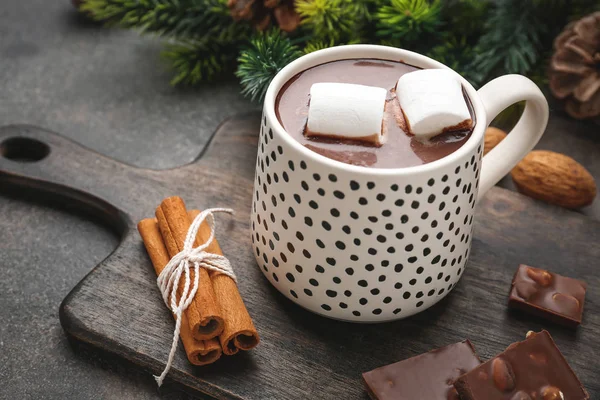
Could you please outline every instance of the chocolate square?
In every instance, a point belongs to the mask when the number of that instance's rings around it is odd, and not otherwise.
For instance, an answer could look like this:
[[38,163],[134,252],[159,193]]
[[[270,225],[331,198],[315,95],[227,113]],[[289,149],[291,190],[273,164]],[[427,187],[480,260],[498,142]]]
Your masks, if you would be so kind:
[[453,380],[481,363],[471,343],[467,340],[457,343],[392,364],[378,368],[362,374],[370,396],[373,400],[415,400],[419,399],[436,400],[459,400],[458,394],[452,385]]
[[546,330],[539,333],[530,333],[525,341],[511,344],[504,352],[460,377],[455,381],[454,385],[463,400],[588,400],[589,396]]
[[585,282],[555,274],[545,270],[524,265],[520,265],[513,279],[509,299],[509,307],[517,308],[560,324],[568,326],[575,327],[581,323],[586,289]]

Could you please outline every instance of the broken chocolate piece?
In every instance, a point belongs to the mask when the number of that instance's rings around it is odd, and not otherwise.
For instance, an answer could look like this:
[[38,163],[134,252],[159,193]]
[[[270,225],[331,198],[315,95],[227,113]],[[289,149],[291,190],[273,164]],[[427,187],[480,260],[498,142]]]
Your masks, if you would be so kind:
[[459,400],[458,394],[452,385],[453,380],[476,367],[481,363],[471,343],[467,340],[451,345],[364,373],[363,378],[366,384],[370,397],[375,400],[415,400],[419,399],[436,400]]
[[547,331],[543,331],[539,333],[530,333],[526,340],[512,344],[502,353],[455,380],[454,385],[462,400],[530,400],[534,399],[545,400],[588,400],[590,397],[562,355]]
[[558,275],[545,270],[524,265],[520,265],[513,279],[509,299],[509,307],[520,309],[563,325],[575,327],[581,323],[586,289],[586,283],[579,280]]

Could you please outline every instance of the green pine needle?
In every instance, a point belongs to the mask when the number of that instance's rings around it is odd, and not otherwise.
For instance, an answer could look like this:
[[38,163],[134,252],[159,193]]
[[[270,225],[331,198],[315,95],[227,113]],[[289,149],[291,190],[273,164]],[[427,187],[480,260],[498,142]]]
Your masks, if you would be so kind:
[[490,9],[490,2],[479,0],[445,0],[442,5],[441,18],[443,21],[443,31],[455,38],[464,38],[468,41],[477,40],[483,32],[484,24]]
[[500,75],[512,73],[534,76],[537,82],[544,82],[542,77],[547,73],[543,70],[544,60],[552,49],[552,44],[555,37],[572,18],[583,9],[587,11],[600,8],[596,0],[498,0],[487,19],[484,33],[478,41],[476,49],[477,54],[470,66],[473,72],[472,77],[476,82],[481,83]]
[[492,126],[496,127],[508,132],[514,127],[520,118],[525,108],[525,100],[514,104],[504,109],[501,113],[497,115],[491,123]]
[[315,40],[307,43],[303,50],[304,54],[307,54],[320,50],[335,46],[336,44],[331,38],[329,41],[321,40]]
[[514,73],[526,75],[538,61],[539,53],[541,32],[545,29],[545,25],[534,11],[535,9],[532,2],[519,0],[502,0],[487,21],[487,31],[480,39],[477,45],[477,54],[470,65],[474,72],[472,77],[474,81],[481,83],[495,76],[510,73]]
[[353,1],[349,1],[347,5],[354,8],[354,12],[355,12],[358,18],[363,18],[367,21],[372,21],[372,15],[375,10],[379,0],[355,0]]
[[470,75],[471,71],[469,69],[472,60],[475,56],[474,48],[467,42],[466,37],[460,38],[452,38],[442,44],[434,47],[427,55],[432,58],[448,66],[460,74],[466,79],[470,81],[472,80]]
[[344,45],[357,44],[361,42],[358,40],[353,40],[343,43],[335,43],[331,38],[329,41],[321,40],[315,40],[307,43],[303,50],[303,54],[308,54],[316,51],[325,49],[330,47]]
[[227,71],[231,71],[236,55],[236,47],[230,44],[212,40],[206,40],[204,41],[181,41],[168,43],[161,55],[170,65],[175,72],[175,76],[171,80],[172,85],[192,86],[204,81],[208,81],[213,79]]
[[434,0],[430,2],[426,0],[389,0],[386,5],[383,5],[376,14],[377,24],[377,35],[385,39],[400,40],[404,43],[415,42],[423,38],[424,34],[434,34],[441,23],[441,4],[440,0]]
[[352,0],[297,0],[295,4],[295,9],[301,17],[302,25],[309,29],[311,34],[318,40],[332,40],[337,41],[344,38],[354,37],[358,30],[357,25],[361,16],[364,11],[364,1],[356,2]]
[[568,22],[600,8],[599,0],[295,0],[294,5],[301,18],[301,28],[288,37],[278,30],[255,34],[249,47],[239,52],[243,43],[252,35],[253,29],[247,21],[232,21],[226,0],[84,0],[80,10],[95,19],[122,27],[166,37],[171,40],[163,54],[176,72],[171,83],[192,85],[212,79],[236,67],[236,58],[239,54],[236,76],[241,80],[243,94],[255,100],[262,100],[272,79],[281,68],[303,54],[345,43],[375,43],[408,48],[427,54],[458,71],[471,81],[479,84],[501,74],[512,73],[526,74],[542,83],[546,74],[545,70],[554,38]]
[[189,40],[195,40],[209,36],[237,38],[249,32],[248,24],[234,22],[230,15],[226,0],[85,0],[81,7],[82,11],[87,13],[95,19],[125,28],[137,29],[146,33],[152,33],[163,36],[172,36]]
[[259,34],[252,39],[250,47],[240,53],[238,60],[238,67],[236,74],[240,79],[242,87],[242,94],[250,98],[254,101],[262,101],[266,93],[268,86],[277,73],[285,66],[289,63],[302,55],[302,52],[285,36],[276,28],[265,33]]
[[[579,19],[596,11],[600,11],[600,2],[597,0],[531,0],[537,9],[537,11],[546,15],[550,12],[554,14],[560,14],[560,18],[564,21],[570,21]],[[559,30],[562,26],[552,27]]]

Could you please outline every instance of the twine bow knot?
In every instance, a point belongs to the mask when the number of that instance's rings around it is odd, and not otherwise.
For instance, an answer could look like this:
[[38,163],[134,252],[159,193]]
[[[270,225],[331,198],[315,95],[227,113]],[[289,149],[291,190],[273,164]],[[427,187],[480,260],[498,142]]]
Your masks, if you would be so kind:
[[[178,344],[181,325],[182,314],[189,306],[197,293],[199,282],[199,268],[205,268],[212,271],[217,271],[230,277],[237,283],[235,274],[228,259],[222,255],[214,254],[205,251],[215,238],[216,223],[215,222],[214,213],[224,213],[233,214],[233,210],[226,208],[213,208],[202,211],[194,220],[188,230],[182,251],[174,255],[157,278],[157,283],[165,303],[175,316],[176,321],[172,345],[165,368],[160,376],[154,376],[159,386],[161,386],[171,367]],[[195,248],[193,247],[199,228],[206,219],[211,231],[210,235],[206,242]],[[185,279],[181,296],[177,296],[181,278]],[[194,279],[192,283],[190,276],[193,267]]]

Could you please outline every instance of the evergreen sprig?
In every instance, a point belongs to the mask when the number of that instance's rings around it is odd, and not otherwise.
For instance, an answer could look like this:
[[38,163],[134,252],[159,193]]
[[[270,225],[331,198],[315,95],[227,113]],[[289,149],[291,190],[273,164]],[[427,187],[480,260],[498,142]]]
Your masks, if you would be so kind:
[[337,41],[353,37],[357,31],[357,27],[360,23],[361,14],[365,12],[364,1],[342,0],[299,0],[295,2],[295,7],[302,20],[302,25],[318,40],[330,40]]
[[242,94],[249,97],[253,100],[262,101],[266,93],[268,87],[271,81],[278,72],[289,63],[302,55],[300,49],[291,42],[288,37],[283,35],[279,30],[274,29],[265,33],[259,34],[252,39],[249,47],[242,51],[238,59],[238,67],[236,74],[240,79],[243,88]]
[[464,40],[468,42],[476,41],[484,31],[484,22],[486,19],[491,5],[489,1],[475,0],[446,0],[442,2],[441,16],[442,24],[441,28],[442,36],[449,36],[455,39]]
[[176,74],[171,81],[171,85],[185,85],[190,86],[195,85],[201,82],[211,80],[227,71],[231,71],[237,54],[237,46],[233,46],[229,43],[225,43],[215,40],[203,40],[201,41],[173,41],[167,44],[161,55],[170,65]]
[[327,41],[321,40],[316,40],[307,43],[304,48],[303,51],[304,54],[308,54],[316,51],[325,49],[334,46],[357,44],[361,42],[357,40],[353,40],[343,43],[336,43],[332,40]]
[[314,40],[312,41],[307,43],[303,50],[303,54],[308,54],[313,52],[331,47],[336,45],[334,41],[335,40],[330,39],[329,41],[321,40]]
[[[552,41],[568,22],[600,9],[599,0],[294,0],[294,6],[301,19],[301,28],[288,34],[275,28],[265,33],[254,33],[249,21],[234,21],[231,17],[227,0],[82,0],[81,11],[107,23],[167,38],[168,45],[163,55],[175,70],[174,84],[196,84],[235,68],[237,59],[237,76],[242,80],[242,93],[256,100],[262,100],[272,79],[279,70],[300,55],[340,44],[371,43],[406,48],[427,54],[458,71],[474,84],[481,84],[499,75],[510,73],[526,74],[543,84],[546,63],[552,50]],[[257,14],[252,22],[257,26],[261,15]],[[243,47],[248,37],[252,37],[248,48]],[[268,0],[256,0],[255,5]]]
[[472,45],[468,43],[467,39],[464,35],[463,37],[452,37],[446,41],[432,48],[427,55],[432,58],[448,66],[456,71],[468,80],[470,80],[471,74],[469,67],[476,54]]
[[490,78],[507,72],[527,75],[538,62],[542,45],[541,37],[546,29],[546,24],[535,11],[534,2],[519,0],[501,0],[488,19],[486,25],[486,32],[480,39],[476,48],[476,55],[470,66],[473,72],[471,78],[476,82],[481,83]]
[[380,7],[376,14],[377,24],[377,34],[380,38],[396,40],[400,43],[413,43],[423,38],[424,34],[433,34],[441,24],[441,4],[440,0],[435,0],[431,1],[425,0],[390,0],[388,3]]
[[196,40],[211,36],[238,38],[245,33],[249,33],[250,29],[247,24],[234,22],[230,15],[226,0],[85,0],[81,7],[82,11],[89,13],[95,19],[125,28],[137,29],[145,33],[152,33],[163,36],[172,36],[189,40]]

